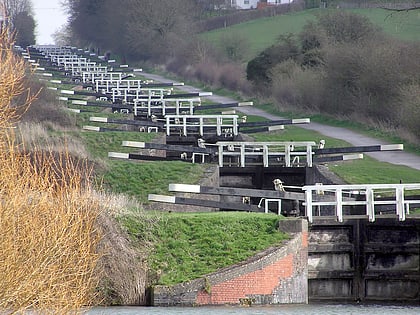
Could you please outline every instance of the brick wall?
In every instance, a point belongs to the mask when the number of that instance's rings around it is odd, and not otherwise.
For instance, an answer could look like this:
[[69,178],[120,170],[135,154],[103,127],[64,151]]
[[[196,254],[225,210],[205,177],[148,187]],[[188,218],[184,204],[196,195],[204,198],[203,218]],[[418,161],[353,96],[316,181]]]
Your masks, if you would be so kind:
[[155,306],[172,306],[176,305],[189,306],[231,304],[248,304],[308,303],[307,266],[308,235],[306,221],[294,219],[282,221],[282,225],[291,225],[293,230],[301,229],[297,232],[292,232],[292,237],[287,243],[280,247],[272,248],[260,253],[241,263],[227,268],[193,281],[172,286],[155,286],[153,296],[153,302]]

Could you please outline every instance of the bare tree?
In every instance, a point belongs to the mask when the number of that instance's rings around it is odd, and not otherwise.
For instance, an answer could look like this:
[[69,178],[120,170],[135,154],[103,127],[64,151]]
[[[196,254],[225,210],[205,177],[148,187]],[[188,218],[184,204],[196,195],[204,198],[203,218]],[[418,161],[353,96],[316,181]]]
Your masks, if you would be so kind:
[[35,44],[35,22],[33,17],[25,11],[18,13],[14,19],[14,27],[16,31],[16,44],[22,47],[27,47],[27,46]]
[[158,55],[169,55],[183,43],[188,40],[193,32],[192,23],[197,13],[194,0],[163,0],[159,1],[149,0],[144,0],[140,2],[135,0],[128,0],[126,6],[128,10],[128,31],[127,36],[129,45],[132,50],[146,58]]
[[28,12],[27,13],[32,15],[32,4],[30,0],[0,0],[0,1],[3,5],[8,21],[11,25],[13,28],[15,20],[18,15],[24,12]]

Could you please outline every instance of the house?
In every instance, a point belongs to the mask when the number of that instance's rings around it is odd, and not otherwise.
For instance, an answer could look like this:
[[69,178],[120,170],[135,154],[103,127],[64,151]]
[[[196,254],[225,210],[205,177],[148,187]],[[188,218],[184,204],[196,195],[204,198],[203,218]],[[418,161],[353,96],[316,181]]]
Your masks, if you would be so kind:
[[259,1],[262,2],[266,2],[268,6],[271,6],[283,4],[288,4],[294,1],[292,0],[267,0],[265,1]]
[[283,4],[287,4],[293,2],[293,0],[230,0],[230,6],[234,8],[241,9],[248,9],[263,8],[269,6],[273,6]]
[[231,7],[239,9],[256,9],[258,4],[259,0],[231,0]]

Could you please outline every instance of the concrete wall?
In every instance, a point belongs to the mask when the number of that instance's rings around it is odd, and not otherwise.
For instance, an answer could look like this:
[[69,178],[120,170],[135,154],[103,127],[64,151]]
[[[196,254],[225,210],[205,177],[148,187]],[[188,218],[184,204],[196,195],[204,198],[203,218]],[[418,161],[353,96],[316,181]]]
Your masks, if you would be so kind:
[[239,264],[223,269],[199,279],[193,281],[172,286],[156,286],[152,296],[153,306],[189,306],[231,304],[231,305],[297,303],[307,303],[308,299],[307,274],[307,252],[308,244],[307,221],[298,219],[281,221],[279,229],[291,232],[292,237],[284,246],[268,249]]

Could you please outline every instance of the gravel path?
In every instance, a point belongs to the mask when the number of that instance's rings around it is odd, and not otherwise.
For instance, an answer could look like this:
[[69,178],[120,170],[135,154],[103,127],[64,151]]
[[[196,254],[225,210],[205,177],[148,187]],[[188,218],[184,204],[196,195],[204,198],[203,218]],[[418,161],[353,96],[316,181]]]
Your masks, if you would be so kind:
[[[334,127],[311,122],[310,124],[304,125],[300,125],[299,127],[309,130],[315,131],[332,138],[343,140],[355,146],[362,146],[384,144],[390,144],[384,141],[366,136],[344,128]],[[382,152],[378,152],[364,153],[380,161],[398,165],[404,165],[420,171],[420,156],[410,153],[402,151],[386,151]],[[235,109],[246,115],[255,115],[263,117],[269,120],[273,120],[280,119],[280,117],[267,113],[257,108],[250,106],[240,107]],[[222,96],[217,95],[213,95],[205,98],[216,103],[228,103],[237,102],[237,100]],[[141,72],[141,75],[157,82],[174,82],[170,80],[158,75]],[[201,90],[192,86],[185,85],[176,87],[186,92],[200,92]]]

